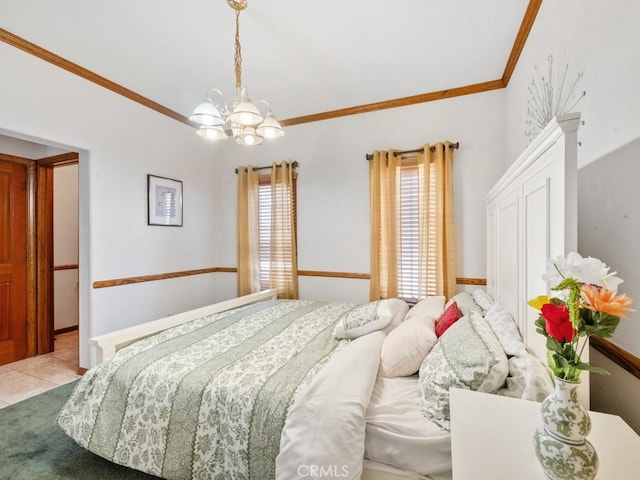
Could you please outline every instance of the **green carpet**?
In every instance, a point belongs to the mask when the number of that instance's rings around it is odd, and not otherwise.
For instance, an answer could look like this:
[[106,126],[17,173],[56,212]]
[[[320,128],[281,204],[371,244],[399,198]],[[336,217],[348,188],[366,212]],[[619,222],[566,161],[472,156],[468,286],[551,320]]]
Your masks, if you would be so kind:
[[81,448],[59,428],[56,422],[56,416],[77,382],[73,382],[45,393],[10,406],[0,410],[0,480],[50,480],[67,479],[90,480],[148,480],[158,478],[114,464]]

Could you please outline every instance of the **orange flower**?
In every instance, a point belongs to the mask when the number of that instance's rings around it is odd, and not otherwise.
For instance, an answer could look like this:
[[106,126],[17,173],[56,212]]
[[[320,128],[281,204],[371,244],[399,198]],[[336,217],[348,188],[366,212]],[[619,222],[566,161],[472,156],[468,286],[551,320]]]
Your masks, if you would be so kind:
[[623,312],[632,312],[636,310],[627,307],[633,302],[633,299],[625,294],[617,295],[613,291],[603,288],[599,288],[592,285],[583,285],[581,291],[582,298],[585,302],[581,306],[595,311],[609,314],[620,318],[629,319]]

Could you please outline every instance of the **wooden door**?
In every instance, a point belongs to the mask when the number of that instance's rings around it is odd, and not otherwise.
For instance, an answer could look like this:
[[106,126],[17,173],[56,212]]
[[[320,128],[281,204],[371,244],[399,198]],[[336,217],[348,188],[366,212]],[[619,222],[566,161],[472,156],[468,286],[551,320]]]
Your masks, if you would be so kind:
[[27,198],[27,169],[25,164],[0,161],[0,365],[12,362],[26,357],[28,353],[27,344]]

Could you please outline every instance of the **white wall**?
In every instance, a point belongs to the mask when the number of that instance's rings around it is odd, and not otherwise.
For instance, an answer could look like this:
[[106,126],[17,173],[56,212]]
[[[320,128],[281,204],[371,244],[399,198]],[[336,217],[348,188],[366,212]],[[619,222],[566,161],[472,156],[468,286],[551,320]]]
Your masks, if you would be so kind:
[[605,2],[577,0],[543,2],[506,93],[506,137],[508,141],[507,162],[511,163],[529,142],[524,134],[528,93],[527,88],[534,77],[536,65],[542,74],[546,74],[547,56],[552,53],[556,68],[562,63],[569,63],[569,78],[574,79],[572,73],[583,72],[584,76],[579,83],[587,94],[577,106],[586,124],[580,127],[578,134],[582,146],[579,150],[579,166],[585,165],[602,157],[624,145],[640,137],[640,96],[636,94],[640,69],[640,32],[635,21],[640,15],[640,3],[635,0],[612,0]]
[[[216,158],[216,148],[204,144],[191,128],[150,110],[5,44],[0,42],[0,106],[0,133],[79,153],[80,255],[80,366],[87,367],[91,364],[88,337],[212,302],[216,299],[214,275],[203,275],[187,279],[175,279],[138,285],[101,289],[92,289],[93,281],[198,268],[215,264],[215,241],[216,229],[214,185],[219,162]],[[184,181],[184,228],[146,226],[146,176],[148,172]]]
[[[640,31],[636,25],[640,14],[640,2],[633,0],[614,0],[606,2],[587,2],[579,0],[544,1],[505,96],[506,137],[508,141],[507,162],[512,161],[528,142],[524,134],[528,87],[534,75],[534,66],[546,67],[546,58],[550,53],[557,59],[568,60],[570,73],[585,72],[581,84],[587,95],[578,106],[586,125],[580,127],[578,134],[582,146],[578,149],[579,175],[579,195],[578,248],[581,254],[599,258],[614,268],[625,281],[620,290],[640,300],[640,259],[637,239],[640,235],[640,224],[637,213],[638,201],[637,185],[639,177],[638,158],[640,151],[640,96],[636,94],[640,75]],[[620,414],[631,422],[640,418],[639,403],[622,405],[618,385],[623,382],[638,382],[635,378],[618,369],[609,377],[592,376],[592,402],[598,408]],[[612,341],[640,357],[640,315],[633,313],[630,321],[623,321]],[[594,364],[606,367],[602,361],[603,357],[592,350]]]
[[[53,266],[70,265],[76,265],[78,261],[78,165],[68,165],[54,168],[53,173],[54,196],[53,205]],[[78,290],[78,269],[54,270],[54,330],[60,330],[78,325],[79,319]]]
[[47,154],[47,147],[45,146],[0,134],[0,153],[16,156],[29,159],[36,159],[45,157]]
[[[454,152],[454,189],[455,217],[458,257],[457,274],[462,277],[485,277],[485,214],[484,197],[501,173],[504,158],[503,94],[499,91],[289,127],[284,137],[254,149],[244,148],[225,142],[216,185],[216,205],[220,228],[217,232],[217,265],[236,266],[236,182],[235,167],[248,164],[263,166],[286,159],[298,161],[298,269],[369,273],[369,219],[368,166],[364,155],[378,149],[414,149],[427,142],[433,143],[445,140],[460,141],[460,149]],[[300,298],[368,301],[369,282],[365,280],[299,277]],[[219,290],[232,297],[236,291],[236,275],[220,273]]]
[[[640,138],[599,159],[582,168],[579,173],[579,249],[586,254],[602,259],[625,280],[619,290],[629,294],[640,302],[640,244],[638,240],[640,233],[640,190],[637,185],[640,178]],[[629,320],[621,320],[613,338],[614,342],[640,358],[640,315],[632,313]],[[633,307],[640,308],[637,302]]]
[[592,363],[604,368],[610,372],[609,376],[591,375],[591,409],[620,416],[640,435],[640,410],[638,406],[638,398],[640,398],[640,383],[637,378],[593,348],[590,353]]

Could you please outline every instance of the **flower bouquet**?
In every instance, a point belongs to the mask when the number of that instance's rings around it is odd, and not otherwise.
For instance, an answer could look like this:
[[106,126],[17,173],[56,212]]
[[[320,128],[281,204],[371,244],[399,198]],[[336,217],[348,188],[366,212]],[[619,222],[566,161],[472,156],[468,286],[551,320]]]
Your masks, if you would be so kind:
[[581,356],[590,336],[607,338],[612,336],[621,318],[628,318],[625,313],[635,311],[629,307],[633,300],[625,294],[617,295],[617,287],[623,281],[614,275],[618,272],[609,273],[610,268],[598,259],[589,257],[584,258],[574,251],[565,256],[561,255],[551,261],[543,278],[550,285],[554,285],[551,290],[559,292],[556,297],[538,296],[527,303],[540,312],[536,322],[537,332],[547,337],[547,362],[554,375],[558,378],[574,382],[578,381],[582,370],[607,375],[607,370],[592,366],[581,360]]
[[587,364],[581,358],[590,336],[606,338],[612,336],[621,318],[626,318],[625,313],[635,311],[628,306],[633,302],[629,296],[616,294],[617,288],[622,281],[600,260],[593,258],[584,258],[572,251],[566,257],[560,256],[550,261],[544,279],[558,294],[554,297],[540,296],[527,302],[540,313],[536,321],[537,332],[546,337],[547,362],[555,377],[555,391],[542,402],[541,409],[543,425],[537,428],[534,435],[535,453],[547,477],[553,480],[593,480],[597,475],[599,464],[597,453],[591,443],[586,439],[592,427],[588,411],[579,403],[577,391],[582,370],[606,375],[606,370]]

